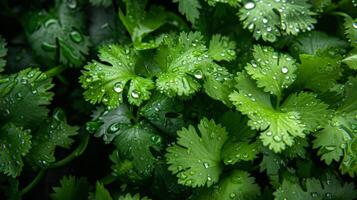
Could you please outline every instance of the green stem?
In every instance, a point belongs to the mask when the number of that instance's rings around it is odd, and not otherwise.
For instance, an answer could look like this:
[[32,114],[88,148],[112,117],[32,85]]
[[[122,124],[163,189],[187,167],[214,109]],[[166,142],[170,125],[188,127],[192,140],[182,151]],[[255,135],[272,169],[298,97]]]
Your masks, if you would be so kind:
[[109,174],[103,178],[98,182],[100,182],[104,185],[107,185],[115,181],[116,179],[116,177],[111,174]]
[[65,70],[65,67],[64,67],[60,65],[55,67],[54,67],[50,69],[45,72],[44,73],[49,77],[53,77],[59,74]]
[[88,145],[90,136],[89,133],[85,132],[83,138],[82,136],[81,142],[73,152],[63,159],[54,163],[46,169],[48,169],[55,168],[63,166],[67,164],[77,157],[79,157],[85,150]]
[[52,164],[52,165],[44,169],[42,169],[32,181],[29,185],[28,185],[21,191],[21,195],[23,195],[25,194],[34,188],[41,180],[44,176],[48,168],[49,169],[60,167],[65,165],[72,161],[75,158],[81,155],[85,150],[88,145],[89,141],[90,135],[89,133],[85,132],[85,134],[82,138],[80,143],[74,151],[65,158]]
[[41,181],[44,176],[46,172],[46,169],[42,169],[32,181],[32,182],[25,187],[21,192],[20,194],[23,195],[30,191],[31,190]]

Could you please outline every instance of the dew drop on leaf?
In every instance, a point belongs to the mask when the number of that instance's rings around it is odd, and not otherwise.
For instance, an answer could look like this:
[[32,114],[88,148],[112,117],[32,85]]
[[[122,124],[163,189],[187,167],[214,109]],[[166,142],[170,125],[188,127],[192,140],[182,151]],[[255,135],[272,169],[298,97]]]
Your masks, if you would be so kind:
[[279,142],[281,141],[281,137],[277,135],[273,137],[274,141]]
[[289,71],[287,67],[283,66],[285,67],[282,67],[281,72],[285,74],[289,72],[287,71]]
[[272,132],[268,131],[266,134],[267,136],[271,136],[272,134]]
[[194,77],[198,79],[202,79],[203,75],[201,70],[196,70],[194,73]]
[[75,9],[77,6],[77,1],[75,0],[67,0],[67,6],[72,9]]
[[80,43],[82,40],[83,39],[81,35],[78,31],[73,31],[70,33],[70,37],[72,41],[76,43]]
[[123,87],[122,83],[118,82],[116,83],[115,84],[113,90],[118,93],[122,92],[123,91]]
[[231,192],[229,196],[231,199],[235,198],[236,194],[232,192],[232,194]]
[[136,99],[139,98],[139,93],[135,90],[134,89],[131,93],[131,96]]
[[352,24],[353,28],[357,29],[357,22],[355,22]]
[[206,162],[203,163],[204,168],[206,168],[206,170],[209,166],[210,165]]
[[245,9],[250,10],[254,8],[255,7],[255,3],[253,2],[247,2],[244,6]]

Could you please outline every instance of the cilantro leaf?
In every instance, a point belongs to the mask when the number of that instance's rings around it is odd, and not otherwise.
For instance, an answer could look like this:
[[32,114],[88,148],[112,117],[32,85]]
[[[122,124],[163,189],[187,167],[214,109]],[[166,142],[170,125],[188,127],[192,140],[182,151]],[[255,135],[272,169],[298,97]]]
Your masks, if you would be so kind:
[[21,173],[23,165],[22,157],[28,154],[31,147],[31,136],[29,130],[23,130],[22,128],[18,127],[11,123],[8,123],[1,127],[0,132],[0,172],[1,172],[9,176],[16,177]]
[[309,200],[316,199],[338,199],[351,200],[357,198],[357,193],[352,183],[348,183],[344,184],[339,181],[336,177],[329,174],[327,174],[325,181],[314,179],[316,178],[311,178],[307,179],[304,183],[306,189],[303,189],[299,184],[293,183],[288,180],[284,180],[281,186],[274,193],[275,199],[289,199],[296,200],[305,199]]
[[278,36],[285,35],[296,35],[300,32],[306,31],[310,31],[314,27],[313,25],[317,21],[311,16],[314,14],[310,9],[311,5],[305,0],[291,1],[284,1],[268,0],[266,1],[259,1],[255,2],[249,1],[240,9],[238,14],[240,19],[243,23],[244,28],[248,28],[248,30],[252,32],[255,39],[261,38],[266,41],[272,42],[276,41]]
[[51,195],[51,199],[54,200],[83,200],[88,199],[89,185],[86,179],[84,178],[76,178],[72,176],[64,176],[60,181],[60,186],[58,187],[53,187],[53,191],[54,191]]
[[304,137],[305,125],[301,122],[299,113],[295,111],[286,112],[274,109],[271,103],[269,94],[263,92],[263,91],[256,87],[255,83],[250,79],[246,73],[239,73],[236,79],[237,83],[236,87],[240,92],[235,91],[229,97],[238,110],[249,117],[248,125],[253,129],[258,130],[264,130],[261,134],[260,138],[263,140],[263,144],[276,152],[281,152],[286,146],[292,146],[295,137]]
[[328,105],[322,102],[321,100],[317,99],[317,96],[311,93],[302,92],[298,94],[291,94],[284,102],[281,109],[287,112],[292,112],[296,111],[299,113],[300,119],[306,126],[306,130],[315,131],[323,126],[327,124],[329,112],[328,109]]
[[195,24],[196,21],[199,17],[199,10],[201,9],[201,5],[199,0],[173,0],[174,3],[178,3],[178,9],[181,14],[185,15],[187,20],[193,24]]
[[95,188],[95,192],[90,195],[89,199],[92,200],[113,200],[109,192],[104,186],[102,183],[98,182],[97,181]]
[[238,6],[241,1],[239,0],[206,0],[207,2],[210,6],[214,6],[218,3],[224,3],[229,4],[229,5],[234,7]]
[[80,78],[80,82],[85,90],[84,97],[93,104],[95,103],[102,102],[111,109],[116,107],[123,102],[123,94],[126,85],[128,84],[128,94],[126,95],[130,104],[139,105],[144,101],[150,98],[151,93],[150,90],[154,88],[154,84],[151,79],[147,79],[136,74],[136,68],[138,64],[138,56],[136,51],[126,46],[112,45],[106,45],[99,49],[99,57],[100,61],[93,61],[85,66],[85,71],[82,71],[82,75]]
[[140,194],[138,194],[132,195],[128,193],[128,194],[121,196],[120,195],[118,200],[150,200],[149,198],[145,196],[146,197],[140,197]]
[[336,84],[338,79],[342,76],[342,69],[340,63],[342,58],[338,53],[332,56],[326,51],[324,52],[318,52],[314,54],[316,55],[300,54],[301,63],[299,66],[297,72],[297,77],[296,84],[302,88],[307,88],[316,91],[325,92],[331,88]]
[[351,69],[357,70],[357,49],[355,49],[350,53],[351,55],[343,59],[342,62],[343,62],[348,65]]
[[353,176],[357,173],[356,162],[357,164],[357,159],[355,155],[356,135],[357,125],[356,127],[357,119],[356,117],[357,113],[357,98],[356,94],[357,82],[357,78],[350,78],[346,83],[344,87],[344,98],[341,105],[336,109],[331,118],[328,124],[325,125],[322,130],[315,135],[316,138],[313,142],[313,147],[319,149],[318,153],[325,162],[326,164],[330,164],[334,160],[339,162],[343,155],[343,159],[340,165],[340,169],[343,173],[347,173]]
[[77,134],[78,127],[68,125],[63,111],[61,110],[55,110],[53,114],[52,119],[46,121],[46,123],[42,125],[39,129],[34,135],[32,140],[33,144],[29,154],[28,158],[34,166],[46,167],[56,160],[55,155],[54,157],[55,150],[57,146],[64,148],[69,148],[73,141],[73,139],[69,137]]
[[247,73],[257,82],[257,86],[264,88],[264,91],[275,95],[281,97],[283,88],[286,88],[293,83],[296,77],[294,73],[296,70],[295,60],[288,55],[275,53],[273,48],[268,47],[254,46],[253,52],[253,56],[255,60],[251,63],[247,63],[246,69]]
[[5,58],[7,54],[6,42],[4,38],[0,35],[0,72],[4,71],[3,70],[3,68],[6,64],[6,62]]
[[131,161],[137,173],[144,177],[149,176],[152,172],[156,159],[152,152],[153,151],[160,151],[162,144],[162,139],[154,128],[146,121],[131,122],[135,120],[132,116],[127,106],[124,104],[119,107],[109,112],[105,112],[100,118],[103,123],[100,128],[96,136],[100,136],[104,135],[104,140],[108,143],[112,141],[116,146],[121,158]]
[[118,150],[115,150],[109,157],[112,162],[113,163],[111,167],[112,171],[112,175],[116,176],[117,177],[122,181],[125,182],[129,181],[130,182],[135,182],[141,180],[141,176],[135,171],[135,167],[133,162],[126,159],[125,160],[121,158]]
[[236,56],[235,50],[236,46],[235,42],[229,39],[228,37],[217,34],[218,35],[213,35],[209,43],[209,46],[208,53],[211,58],[217,61],[223,61],[221,60],[229,61],[234,60]]
[[301,54],[306,54],[313,55],[317,53],[318,52],[324,52],[329,49],[334,48],[339,48],[341,49],[346,47],[346,42],[338,38],[330,36],[325,33],[316,31],[312,31],[304,34],[299,35],[293,42],[290,47],[292,52],[293,52],[298,55]]
[[215,186],[210,188],[206,188],[199,192],[199,194],[193,199],[202,200],[230,199],[235,200],[242,199],[248,199],[246,200],[255,199],[260,195],[260,189],[248,172],[243,171],[239,170],[234,170],[223,179]]
[[167,97],[161,94],[155,94],[150,100],[147,104],[140,109],[140,115],[144,117],[153,124],[159,129],[171,135],[176,135],[176,131],[182,128],[185,124],[183,117],[184,106],[182,102],[178,100]]
[[209,121],[208,119],[202,119],[198,126],[199,134],[193,126],[178,131],[178,139],[177,144],[167,148],[167,155],[166,153],[167,163],[170,165],[168,169],[177,175],[179,183],[187,186],[196,187],[200,187],[205,185],[210,186],[218,181],[219,176],[222,170],[222,166],[220,153],[223,145],[227,138],[227,134],[226,129],[216,124],[213,120]]
[[125,15],[119,8],[119,17],[125,27],[130,34],[135,48],[143,50],[144,49],[149,49],[156,48],[160,44],[160,40],[151,40],[147,42],[143,42],[144,38],[148,35],[161,27],[169,22],[169,20],[174,20],[170,17],[175,14],[166,11],[163,7],[157,6],[151,6],[147,12],[145,9],[147,2],[147,0],[124,0],[126,9]]
[[47,118],[48,110],[46,107],[52,99],[54,93],[47,91],[53,87],[53,85],[48,77],[38,69],[27,68],[15,74],[2,77],[2,80],[0,86],[0,120],[6,121],[10,121],[16,125],[26,128],[34,128],[41,124],[43,120]]
[[345,34],[347,38],[351,45],[352,46],[357,47],[357,18],[353,18],[347,15],[346,15],[344,24],[345,30]]
[[61,64],[71,66],[80,66],[89,52],[89,48],[90,44],[89,37],[84,34],[84,18],[81,9],[76,0],[71,1],[59,0],[55,0],[55,7],[49,11],[37,12],[30,13],[29,15],[24,18],[26,34],[30,44],[36,55],[43,64],[47,65],[52,65]]

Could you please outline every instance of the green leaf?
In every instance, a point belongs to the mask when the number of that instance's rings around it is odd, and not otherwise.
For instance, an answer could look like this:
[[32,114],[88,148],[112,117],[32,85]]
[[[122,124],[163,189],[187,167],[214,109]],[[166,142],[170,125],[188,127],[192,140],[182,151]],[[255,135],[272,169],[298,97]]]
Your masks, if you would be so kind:
[[328,110],[328,105],[322,102],[321,100],[317,99],[317,96],[311,93],[302,92],[298,94],[292,94],[287,98],[282,106],[282,110],[288,112],[292,112],[296,111],[300,114],[300,119],[306,126],[306,130],[311,131],[315,131],[319,129],[323,126],[328,124],[328,115],[330,114]]
[[144,117],[158,128],[164,132],[169,134],[175,136],[177,131],[182,128],[185,124],[183,117],[184,106],[182,102],[178,100],[164,96],[166,95],[156,94],[151,98],[147,104],[140,109],[140,115]]
[[111,4],[112,6],[112,0],[89,0],[92,5],[96,6],[100,6],[109,7]]
[[293,51],[296,55],[303,54],[315,55],[318,52],[324,52],[329,49],[341,49],[347,47],[346,42],[338,38],[331,36],[330,36],[325,33],[316,31],[312,31],[314,32],[311,32],[299,35],[296,39],[290,46],[292,53]]
[[178,140],[176,144],[168,148],[166,156],[170,171],[177,175],[179,183],[187,186],[196,187],[201,187],[205,185],[210,186],[218,181],[219,176],[222,170],[221,155],[220,155],[222,147],[227,138],[227,131],[221,126],[216,124],[213,120],[209,121],[208,119],[202,119],[198,126],[199,134],[193,126],[189,126],[187,129],[185,128],[178,132]]
[[274,109],[271,103],[269,94],[265,93],[260,89],[256,85],[252,79],[250,79],[246,73],[239,73],[236,79],[237,83],[236,86],[239,92],[235,91],[229,97],[238,110],[249,117],[248,125],[253,129],[263,131],[260,136],[261,139],[264,145],[267,146],[275,152],[279,152],[283,150],[288,146],[291,146],[294,142],[294,138],[299,137],[305,137],[305,126],[300,119],[300,115],[298,111],[291,111],[287,112],[279,109],[279,110]]
[[56,0],[55,7],[49,11],[35,12],[30,13],[23,19],[24,21],[26,34],[30,44],[35,54],[43,64],[47,66],[61,64],[71,66],[79,66],[82,64],[89,52],[89,48],[90,44],[89,37],[85,35],[84,30],[85,30],[84,25],[85,23],[82,11],[77,1]]
[[345,34],[347,38],[351,45],[352,46],[357,47],[357,18],[353,18],[347,15],[346,14],[344,25],[345,30]]
[[156,159],[152,152],[153,151],[160,151],[162,143],[162,138],[158,135],[156,130],[145,121],[133,123],[127,117],[128,108],[124,105],[123,105],[116,109],[106,113],[102,116],[103,124],[100,129],[99,135],[108,135],[107,142],[109,142],[114,139],[114,143],[116,146],[121,158],[128,160],[132,162],[137,172],[144,177],[149,176],[152,172]]
[[76,135],[79,128],[75,126],[71,126],[67,124],[64,112],[61,110],[55,110],[51,119],[45,121],[45,122],[34,135],[32,140],[33,144],[28,157],[33,166],[39,166],[43,168],[48,166],[56,160],[54,155],[55,153],[56,147],[69,148],[73,141],[70,137]]
[[95,191],[94,193],[90,195],[89,199],[92,200],[113,200],[108,190],[106,189],[102,183],[98,182],[96,184]]
[[344,87],[344,98],[339,107],[338,107],[327,125],[323,127],[323,129],[315,135],[316,138],[313,142],[313,147],[319,149],[318,153],[328,166],[333,160],[340,161],[343,155],[343,159],[340,165],[340,169],[343,173],[347,173],[351,176],[357,174],[357,167],[356,147],[355,149],[357,134],[357,116],[357,96],[355,91],[357,90],[357,78],[350,78],[346,83]]
[[120,105],[123,101],[123,94],[125,92],[125,86],[128,85],[127,97],[129,102],[134,105],[139,105],[144,101],[149,99],[151,94],[150,90],[154,89],[154,84],[152,80],[140,76],[136,74],[136,69],[138,64],[138,56],[136,51],[126,46],[121,46],[112,44],[104,46],[99,49],[99,57],[100,61],[94,61],[85,66],[85,71],[83,71],[80,80],[82,87],[87,90],[84,93],[84,97],[93,104],[101,102],[112,109]]
[[296,35],[300,32],[306,31],[310,31],[314,27],[313,25],[317,21],[311,16],[314,14],[310,9],[311,5],[305,0],[291,1],[284,1],[268,0],[266,1],[259,1],[255,2],[251,1],[246,2],[244,6],[240,9],[238,14],[240,19],[243,23],[244,28],[248,28],[248,30],[252,32],[255,39],[261,38],[266,41],[272,42],[276,41],[278,36],[285,35]]
[[[356,53],[353,54],[343,59],[342,62],[343,62],[348,65],[351,69],[357,70],[357,53]],[[355,51],[356,52],[357,50]]]
[[325,92],[331,88],[336,84],[338,79],[342,76],[342,69],[340,64],[342,57],[336,53],[334,56],[330,55],[327,51],[321,53],[317,52],[313,55],[304,54],[300,54],[301,63],[298,68],[297,73],[297,77],[296,84],[302,88],[305,88],[320,92]]
[[23,156],[27,155],[31,147],[31,136],[29,130],[23,130],[22,128],[18,127],[11,123],[8,123],[1,127],[0,132],[0,172],[1,172],[9,176],[16,177],[20,175],[22,168],[24,164],[22,158]]
[[51,199],[54,200],[86,200],[88,199],[89,185],[86,179],[84,178],[80,178],[78,179],[72,176],[64,176],[60,181],[60,186],[58,187],[53,187],[53,191],[54,191],[51,195]]
[[252,63],[248,63],[246,67],[247,72],[252,78],[256,80],[258,87],[262,87],[265,91],[280,97],[282,96],[282,91],[286,88],[293,83],[296,77],[294,73],[295,73],[296,69],[295,60],[288,55],[275,53],[273,48],[268,47],[254,46],[253,53],[254,60]]
[[7,76],[1,77],[0,92],[0,121],[10,121],[16,125],[26,128],[35,128],[43,122],[43,120],[47,118],[48,110],[46,107],[52,99],[53,93],[48,91],[53,87],[51,81],[53,81],[38,69],[27,68],[15,74]]
[[156,81],[156,86],[159,91],[170,97],[179,96],[189,96],[198,91],[201,87],[198,80],[202,78],[202,72],[198,71],[200,66],[205,66],[211,62],[206,53],[206,47],[203,41],[203,36],[198,32],[191,32],[187,34],[182,32],[178,37],[169,37],[165,39],[162,45],[158,48],[158,52],[156,56],[156,60],[160,67],[162,72],[158,75],[158,79]]
[[216,6],[217,3],[223,3],[231,5],[229,6],[237,7],[241,1],[242,0],[206,0],[209,5],[212,6]]
[[210,41],[209,46],[208,53],[211,58],[217,61],[223,61],[221,60],[230,61],[235,60],[236,56],[235,50],[236,46],[235,42],[229,39],[228,37],[217,34],[218,35],[213,35]]
[[7,50],[6,46],[7,44],[4,38],[0,35],[0,72],[4,71],[3,70],[3,68],[6,64],[6,60],[5,58],[7,54]]
[[130,34],[135,48],[138,49],[147,49],[156,48],[160,42],[155,42],[155,40],[152,40],[146,43],[143,43],[144,38],[151,33],[168,23],[172,15],[175,15],[167,11],[162,7],[156,6],[151,6],[148,11],[145,10],[147,2],[147,0],[124,0],[126,9],[125,15],[119,8],[119,17],[125,27]]
[[334,176],[328,173],[325,180],[318,180],[314,178],[310,178],[303,182],[306,189],[304,189],[298,184],[291,182],[288,180],[284,180],[282,184],[274,193],[275,199],[277,200],[286,199],[297,200],[304,199],[308,200],[321,199],[336,199],[351,200],[357,198],[357,193],[354,187],[353,183],[346,183],[344,184],[341,182]]
[[260,189],[248,172],[243,171],[239,170],[235,170],[223,178],[219,183],[212,187],[203,189],[197,193],[194,199],[201,200],[213,200],[222,199],[226,200],[230,199],[235,200],[243,199],[246,200],[257,199],[258,196],[260,196]]
[[241,161],[251,161],[257,158],[257,154],[259,153],[259,144],[257,143],[252,143],[233,140],[228,140],[226,144],[225,144],[221,154],[223,160],[226,165],[230,164],[234,164]]
[[123,182],[134,182],[141,181],[141,176],[135,171],[135,167],[132,161],[130,161],[126,159],[125,160],[121,158],[118,150],[114,150],[114,151],[109,157],[112,162],[113,163],[111,167],[112,171],[112,175],[116,176],[117,177]]
[[128,193],[128,194],[121,196],[120,195],[118,200],[151,200],[147,197],[140,197],[140,194],[138,194],[132,195]]
[[200,14],[199,10],[201,9],[201,5],[199,0],[173,0],[174,3],[178,3],[179,5],[178,9],[181,14],[185,15],[187,20],[193,24],[195,24],[196,20],[198,19]]

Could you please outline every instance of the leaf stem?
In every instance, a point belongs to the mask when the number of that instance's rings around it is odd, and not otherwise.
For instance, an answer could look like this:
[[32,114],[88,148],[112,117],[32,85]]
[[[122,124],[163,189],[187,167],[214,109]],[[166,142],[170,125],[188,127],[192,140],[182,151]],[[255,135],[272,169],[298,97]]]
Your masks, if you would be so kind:
[[41,170],[37,175],[32,181],[29,185],[28,185],[21,191],[21,195],[23,195],[30,191],[31,190],[41,181],[45,174],[48,169],[50,169],[60,167],[65,165],[72,161],[75,158],[81,155],[85,150],[88,145],[89,141],[90,135],[89,133],[85,132],[81,139],[81,141],[80,143],[74,151],[65,158],[61,160],[54,163],[48,167]]
[[347,14],[342,12],[334,11],[336,12],[331,12],[332,15],[340,16],[346,18],[351,17]]
[[63,166],[67,164],[77,157],[79,157],[85,150],[88,145],[90,136],[89,133],[85,132],[83,137],[82,138],[80,143],[77,147],[73,152],[63,159],[54,163],[48,167],[46,168],[48,169],[55,168]]
[[53,77],[57,75],[58,75],[65,70],[65,67],[64,67],[60,65],[58,66],[56,66],[44,72],[48,77]]
[[21,193],[21,196],[25,194],[31,190],[41,181],[44,176],[46,172],[46,169],[42,169],[30,183],[31,184],[28,184],[25,188],[21,190],[20,195]]

